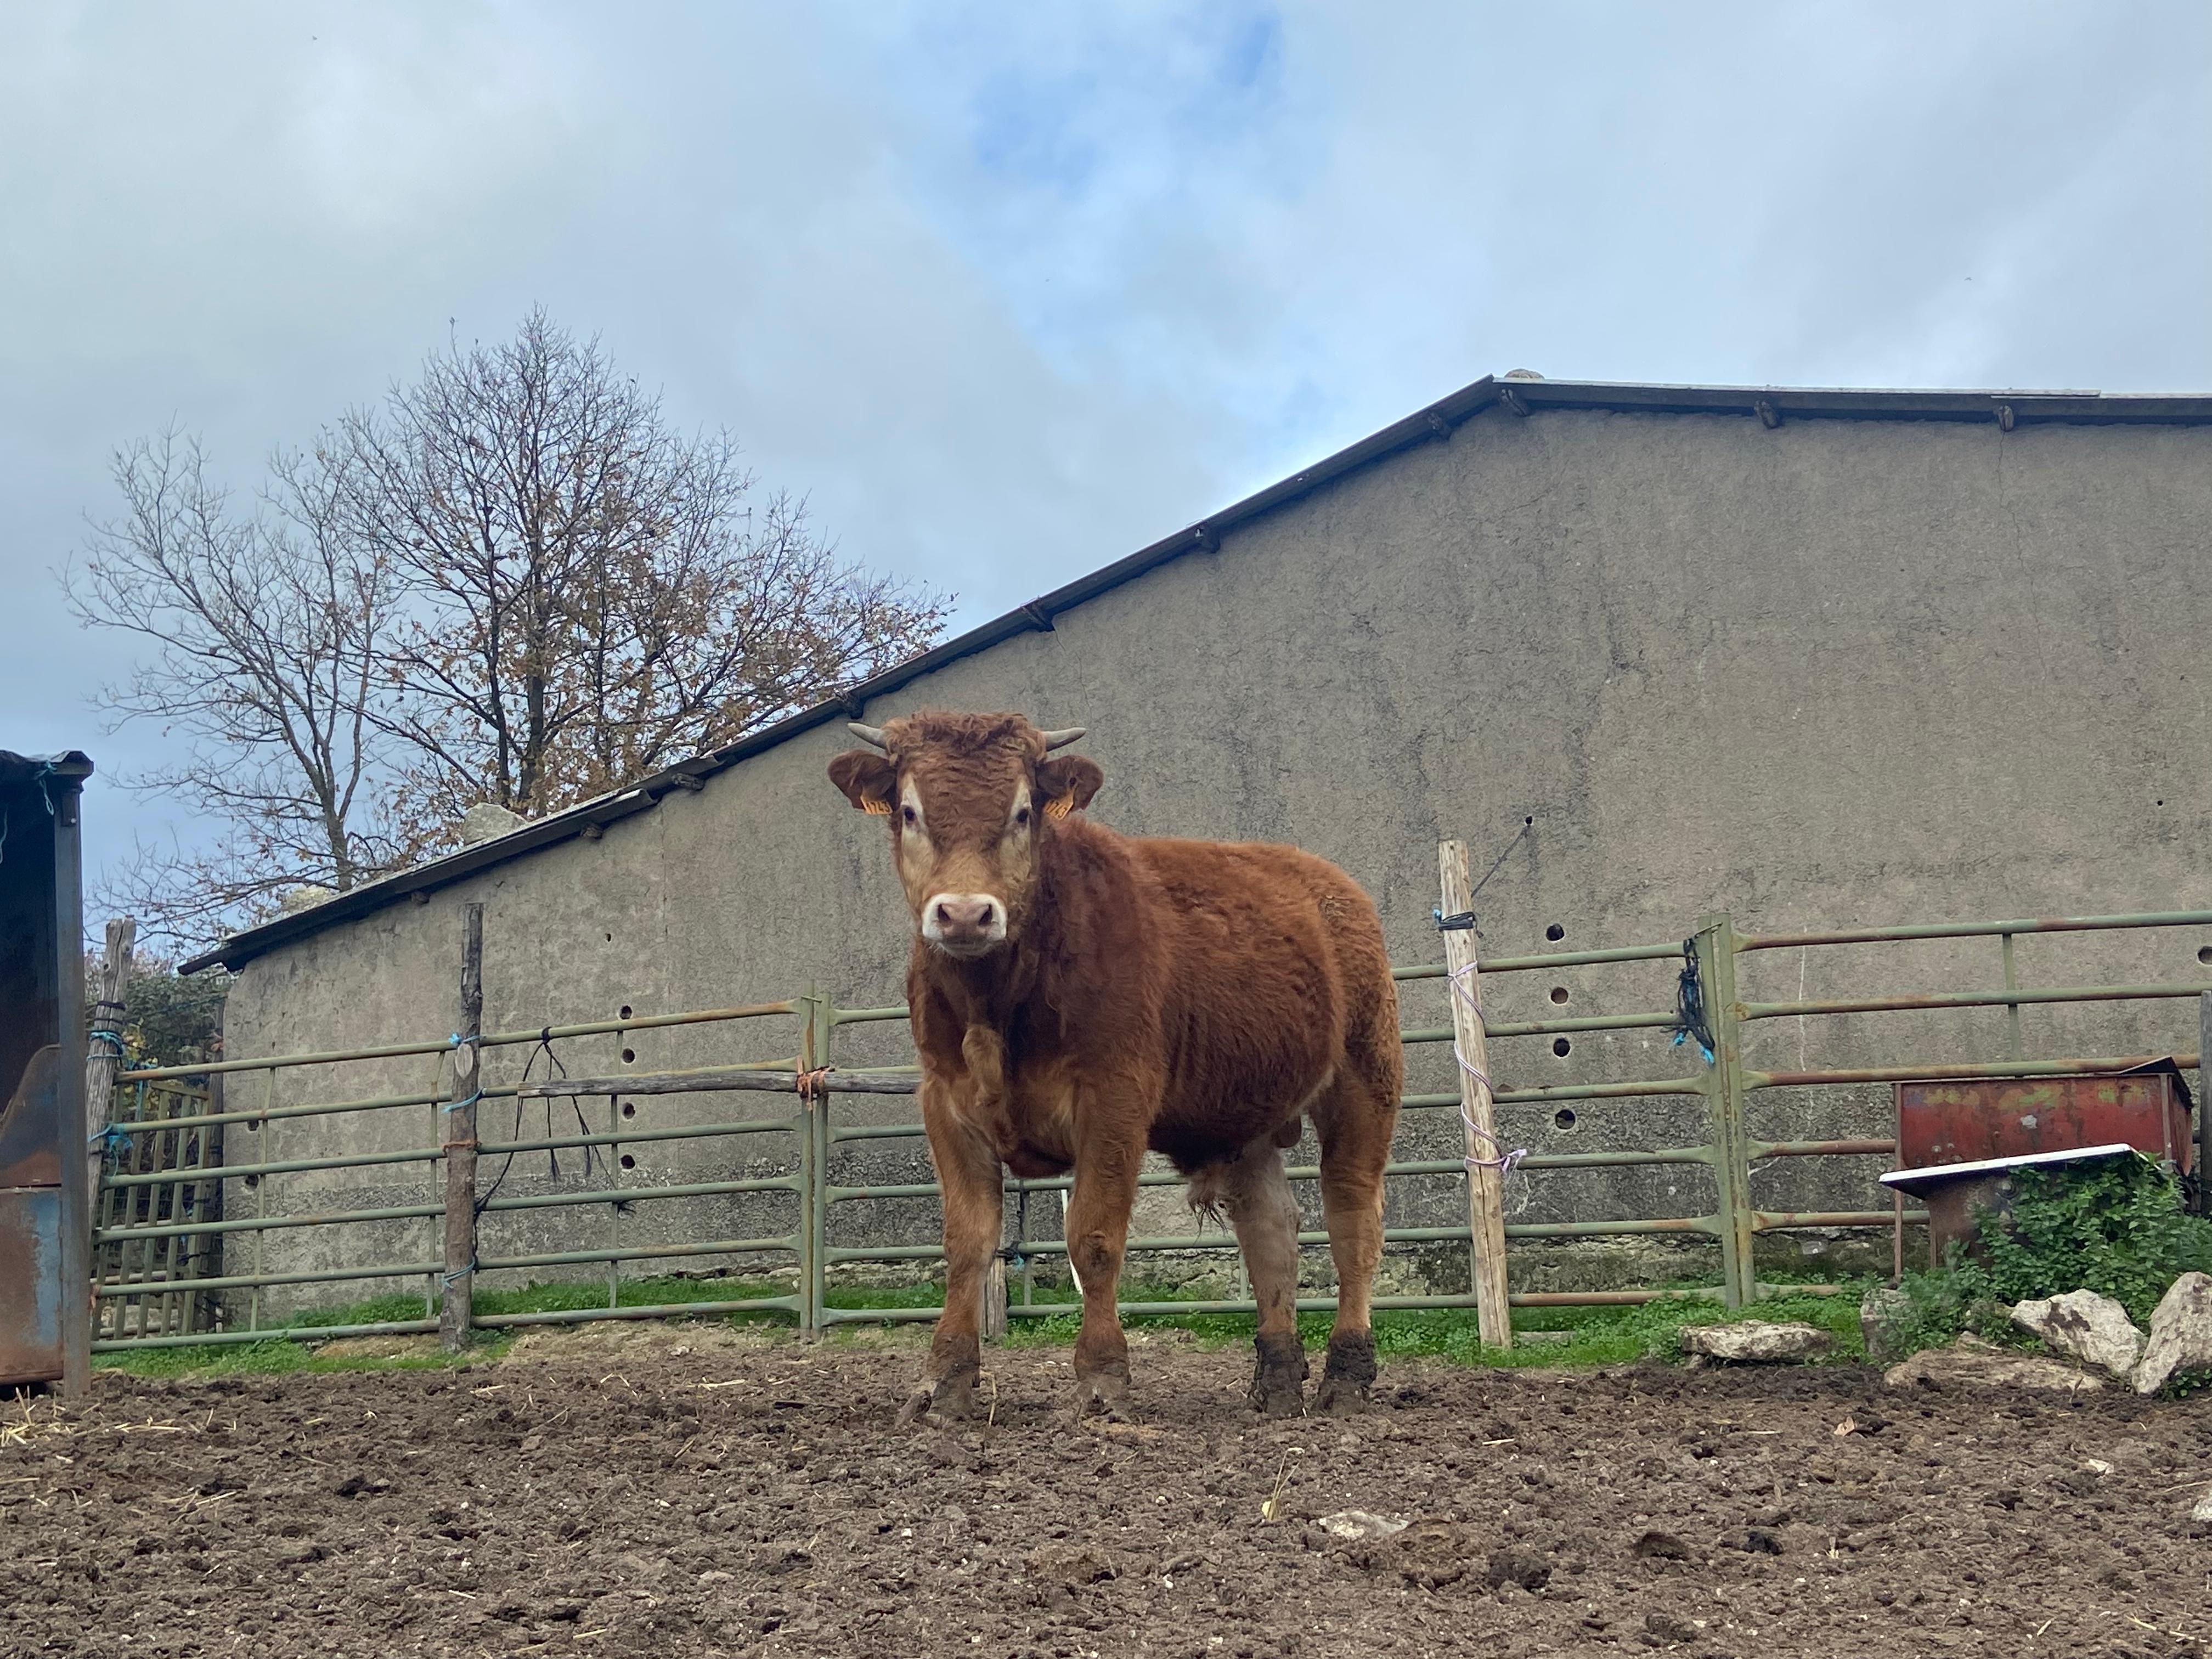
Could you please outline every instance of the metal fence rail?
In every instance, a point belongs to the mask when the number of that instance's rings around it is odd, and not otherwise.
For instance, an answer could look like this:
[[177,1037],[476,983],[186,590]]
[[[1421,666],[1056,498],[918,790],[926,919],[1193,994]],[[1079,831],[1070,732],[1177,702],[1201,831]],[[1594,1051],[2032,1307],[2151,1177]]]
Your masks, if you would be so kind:
[[[94,1243],[120,1256],[239,1237],[250,1260],[193,1282],[196,1294],[222,1293],[229,1316],[221,1328],[153,1327],[137,1309],[151,1293],[144,1283],[102,1283],[94,1351],[434,1332],[447,1286],[442,1259],[374,1260],[304,1270],[270,1270],[264,1244],[273,1232],[446,1218],[446,1071],[464,1039],[442,1039],[123,1073],[118,1092],[208,1079],[225,1093],[258,1083],[260,1105],[234,1109],[208,1100],[203,1110],[113,1125],[116,1149],[102,1177],[104,1220]],[[599,1246],[477,1258],[475,1272],[599,1266],[606,1269],[607,1304],[543,1314],[473,1314],[475,1328],[672,1315],[779,1311],[803,1319],[805,1292],[647,1309],[619,1303],[619,1270],[623,1263],[714,1256],[785,1256],[804,1267],[812,1259],[813,1134],[807,1110],[672,1129],[623,1128],[616,1092],[651,1092],[653,1079],[485,1083],[474,1092],[477,1101],[607,1096],[605,1132],[472,1143],[481,1157],[588,1149],[745,1134],[789,1135],[789,1170],[776,1176],[672,1184],[642,1182],[548,1194],[477,1194],[472,1217],[538,1209],[578,1209],[605,1231]],[[173,1206],[114,1216],[117,1200],[175,1176],[137,1174],[138,1138],[216,1133],[239,1126],[258,1134],[258,1155],[222,1164],[210,1188],[231,1194],[233,1212],[187,1221]],[[783,1191],[794,1197],[793,1230],[774,1237],[632,1243],[623,1239],[623,1219],[638,1202]],[[714,1080],[735,1087],[768,1073],[788,1079],[809,1062],[810,1008],[788,1001],[483,1035],[477,1046],[490,1049],[650,1030],[795,1018],[801,1042],[786,1057],[716,1068]],[[331,1325],[264,1318],[264,1291],[410,1278],[423,1281],[422,1317]],[[365,1113],[399,1114],[423,1112],[427,1132],[419,1145],[379,1152],[279,1158],[272,1152],[278,1123],[295,1135],[307,1121]],[[422,1201],[333,1209],[270,1210],[272,1178],[349,1170],[403,1176],[412,1168],[422,1178]],[[422,1091],[276,1104],[278,1075],[305,1066],[342,1066],[419,1057],[430,1060],[434,1075]]]
[[[1697,1215],[1508,1223],[1509,1242],[1659,1234],[1712,1239],[1719,1248],[1721,1281],[1706,1287],[1515,1293],[1516,1306],[1620,1305],[1685,1296],[1739,1304],[1771,1291],[1753,1271],[1758,1236],[1799,1229],[1893,1228],[1921,1218],[1898,1207],[1828,1212],[1761,1210],[1752,1199],[1753,1170],[1774,1159],[1889,1155],[1895,1143],[1882,1137],[1762,1140],[1748,1130],[1747,1103],[1762,1089],[1838,1089],[1892,1081],[2126,1070],[2152,1056],[2027,1058],[2021,1010],[2099,1002],[2164,1006],[2212,991],[2212,984],[2146,982],[2033,988],[2019,982],[2014,943],[2019,935],[2212,927],[2212,910],[1739,936],[1726,915],[1707,918],[1686,943],[1501,957],[1480,965],[1485,977],[1637,963],[1686,963],[1709,1027],[1682,1050],[1694,1069],[1677,1076],[1594,1080],[1497,1091],[1499,1105],[1697,1097],[1705,1109],[1703,1143],[1529,1154],[1519,1167],[1535,1173],[1669,1165],[1708,1172],[1711,1206]],[[96,1350],[435,1330],[452,1270],[433,1250],[304,1269],[269,1266],[266,1241],[288,1231],[425,1224],[455,1213],[443,1180],[453,1085],[447,1072],[464,1039],[448,1038],[123,1073],[121,1095],[210,1083],[208,1098],[174,1097],[161,1114],[119,1109],[95,1238],[103,1262]],[[838,1104],[854,1096],[912,1096],[919,1079],[912,1066],[837,1066],[840,1034],[907,1018],[904,1006],[841,1007],[811,990],[785,1001],[492,1034],[476,1040],[486,1050],[655,1029],[792,1019],[793,1050],[780,1058],[653,1073],[484,1083],[470,1100],[604,1099],[605,1128],[471,1141],[478,1158],[723,1141],[732,1135],[788,1137],[777,1173],[667,1182],[621,1181],[550,1193],[473,1192],[469,1218],[533,1210],[573,1215],[578,1236],[552,1248],[475,1257],[471,1272],[602,1268],[608,1289],[604,1305],[538,1312],[471,1314],[474,1328],[744,1312],[784,1313],[803,1329],[936,1317],[933,1307],[828,1305],[832,1267],[939,1260],[939,1244],[830,1244],[836,1206],[937,1198],[934,1182],[850,1179],[850,1159],[869,1146],[921,1139],[920,1122],[853,1122]],[[1762,951],[1984,938],[1998,941],[2002,982],[1993,989],[1917,991],[1776,1001],[1742,998],[1738,967]],[[1745,1046],[1763,1022],[2005,1008],[2009,1051],[2003,1059],[1778,1068],[1752,1064]],[[788,1266],[788,1293],[644,1306],[619,1301],[623,1267],[705,1257],[765,1259]],[[623,1219],[638,1203],[783,1193],[794,1200],[791,1231],[641,1242],[624,1236]],[[264,1316],[268,1291],[380,1280],[421,1280],[422,1316],[336,1325]],[[278,1078],[300,1069],[412,1060],[426,1061],[423,1087],[313,1101],[278,1099]],[[420,1200],[334,1209],[271,1207],[270,1189],[289,1179],[344,1170],[422,1183]],[[700,1124],[626,1127],[623,1100],[672,1094],[752,1095],[781,1094],[791,1109],[746,1110]],[[1681,1008],[1486,1022],[1495,1041],[1684,1028]],[[409,1145],[345,1157],[317,1147],[313,1123],[358,1114],[419,1115],[427,1132]],[[1131,1238],[1130,1253],[1233,1251],[1228,1234],[1203,1231]],[[1465,1178],[1463,1160],[1407,1154],[1388,1166],[1392,1182]],[[1249,1298],[1123,1303],[1129,1314],[1250,1313]],[[1388,1243],[1476,1246],[1470,1225],[1389,1227]],[[1407,1092],[1401,1102],[1408,1126],[1463,1104],[1455,1091]],[[1474,1307],[1474,1295],[1378,1296],[1378,1309]],[[1022,1264],[1065,1255],[1063,1239],[1015,1237],[1006,1253]],[[184,1316],[167,1264],[191,1258],[192,1304],[222,1316]],[[1069,1310],[1036,1299],[1027,1272],[1009,1316],[1038,1319]],[[158,1136],[189,1151],[188,1176],[142,1156]],[[1409,1025],[1401,1034],[1410,1050],[1454,1041],[1450,1025]],[[1068,1188],[1066,1176],[1006,1183],[1017,1202]],[[255,1143],[251,1153],[222,1162],[218,1136],[242,1126]],[[1396,968],[1401,983],[1443,979],[1443,964]],[[2196,1068],[2200,1054],[2177,1048],[2167,1057]],[[1173,1184],[1175,1176],[1146,1173],[1140,1186]],[[1300,1309],[1329,1310],[1334,1297],[1312,1297]],[[1319,1170],[1299,1165],[1290,1178],[1310,1182]]]

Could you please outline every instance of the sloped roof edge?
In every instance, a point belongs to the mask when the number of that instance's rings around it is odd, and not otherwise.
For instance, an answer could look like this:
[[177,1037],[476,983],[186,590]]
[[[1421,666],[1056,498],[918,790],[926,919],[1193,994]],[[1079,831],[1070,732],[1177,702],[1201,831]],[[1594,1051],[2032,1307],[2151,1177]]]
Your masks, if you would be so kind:
[[1519,416],[1553,410],[1735,416],[1778,427],[1791,419],[1920,420],[2019,424],[2212,424],[2212,396],[2188,394],[2105,394],[2092,391],[1932,391],[1707,386],[1486,377],[1201,520],[858,684],[839,696],[608,794],[237,934],[180,965],[185,974],[218,964],[230,968],[341,921],[356,918],[645,810],[673,791],[696,789],[702,779],[827,723],[861,717],[868,701],[1024,632],[1053,630],[1054,618],[1185,554],[1217,550],[1223,533],[1401,450],[1450,437],[1457,426],[1501,403]]

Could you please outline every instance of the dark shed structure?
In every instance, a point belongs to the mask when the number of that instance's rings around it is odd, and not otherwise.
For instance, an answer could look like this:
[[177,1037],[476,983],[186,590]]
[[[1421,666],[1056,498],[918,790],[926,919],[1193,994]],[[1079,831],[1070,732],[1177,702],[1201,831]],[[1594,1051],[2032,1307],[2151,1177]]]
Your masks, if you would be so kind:
[[80,751],[37,758],[0,750],[0,1386],[60,1381],[71,1394],[85,1388],[89,1366],[89,1215],[84,1100],[84,993],[79,820],[82,787],[94,764]]

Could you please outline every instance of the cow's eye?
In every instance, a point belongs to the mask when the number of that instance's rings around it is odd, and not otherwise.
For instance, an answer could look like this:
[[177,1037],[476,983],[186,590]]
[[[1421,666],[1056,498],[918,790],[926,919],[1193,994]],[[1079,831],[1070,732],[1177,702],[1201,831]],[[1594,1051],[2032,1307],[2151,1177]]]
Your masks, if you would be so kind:
[[1025,805],[1018,809],[1014,816],[1014,823],[1017,828],[1025,828],[1030,823],[1031,815],[1030,808]]
[[915,827],[919,822],[918,815],[911,805],[902,806],[902,821],[907,827]]

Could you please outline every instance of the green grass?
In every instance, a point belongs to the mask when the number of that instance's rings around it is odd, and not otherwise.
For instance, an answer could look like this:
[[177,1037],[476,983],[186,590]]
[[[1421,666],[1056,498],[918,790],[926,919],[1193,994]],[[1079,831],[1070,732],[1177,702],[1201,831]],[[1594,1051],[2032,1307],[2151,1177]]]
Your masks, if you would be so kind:
[[[1757,1319],[1807,1322],[1832,1333],[1832,1361],[1861,1359],[1857,1295],[1784,1294],[1730,1312],[1711,1299],[1674,1299],[1629,1307],[1551,1307],[1516,1310],[1516,1330],[1568,1332],[1569,1340],[1522,1343],[1505,1352],[1481,1348],[1471,1310],[1379,1310],[1373,1320],[1378,1353],[1385,1357],[1432,1357],[1488,1366],[1602,1365],[1680,1358],[1678,1332],[1685,1325]],[[98,1356],[99,1364],[145,1377],[434,1368],[501,1357],[512,1341],[512,1332],[483,1335],[465,1357],[422,1352],[390,1358],[325,1357],[306,1341],[288,1340],[160,1349]],[[623,1282],[617,1305],[638,1307],[767,1297],[784,1292],[770,1280],[654,1278]],[[474,1304],[480,1314],[575,1311],[607,1306],[605,1280],[535,1284],[519,1290],[478,1291]],[[423,1299],[404,1292],[301,1313],[292,1322],[301,1328],[398,1322],[422,1318]],[[1067,1307],[1068,1312],[1012,1320],[1008,1343],[1018,1348],[1072,1345],[1080,1320],[1072,1288],[1037,1286],[1036,1304]],[[1249,1342],[1254,1327],[1250,1314],[1149,1315],[1132,1313],[1124,1321],[1132,1328],[1184,1329],[1210,1348]],[[827,1304],[838,1309],[923,1309],[941,1305],[941,1288],[927,1285],[900,1287],[843,1286],[826,1291]],[[735,1326],[789,1326],[792,1316],[778,1310],[706,1316]],[[1312,1349],[1325,1345],[1331,1316],[1316,1312],[1299,1316],[1301,1338]],[[1180,1288],[1125,1285],[1124,1299],[1133,1302],[1187,1300]],[[842,1333],[870,1328],[862,1322],[838,1328]]]
[[[1372,1319],[1377,1352],[1382,1357],[1441,1357],[1462,1364],[1500,1367],[1609,1364],[1680,1357],[1678,1334],[1682,1326],[1758,1320],[1803,1322],[1832,1333],[1832,1360],[1852,1362],[1863,1358],[1856,1295],[1784,1295],[1728,1311],[1716,1299],[1671,1299],[1639,1305],[1522,1309],[1513,1314],[1516,1332],[1567,1332],[1570,1340],[1517,1344],[1509,1350],[1486,1349],[1480,1344],[1476,1314],[1462,1309],[1377,1310]],[[1218,1314],[1149,1316],[1133,1313],[1124,1316],[1127,1327],[1188,1330],[1207,1347],[1249,1342],[1255,1324],[1251,1315]],[[1042,1317],[1017,1318],[1011,1322],[1009,1345],[1036,1346],[1073,1344],[1080,1319],[1073,1310]],[[1327,1312],[1306,1312],[1297,1317],[1301,1338],[1310,1350],[1325,1346],[1333,1318]],[[1182,1299],[1177,1291],[1137,1286],[1124,1288],[1127,1301]],[[1040,1293],[1037,1302],[1074,1302],[1072,1292]]]
[[1946,1265],[1933,1271],[1908,1273],[1903,1283],[1907,1299],[1899,1345],[1913,1349],[1942,1346],[1966,1331],[2001,1344],[2032,1349],[2041,1345],[2008,1317],[2010,1304],[2084,1288],[2118,1301],[2138,1327],[2147,1327],[2160,1298],[2179,1277],[2189,1271],[2212,1271],[2212,1223],[2188,1212],[2178,1182],[2141,1155],[2091,1164],[2019,1172],[2008,1212],[1978,1212],[1974,1251],[1953,1243]]
[[[96,1355],[95,1365],[147,1376],[434,1368],[502,1356],[514,1338],[512,1332],[480,1333],[466,1355],[413,1354],[387,1358],[361,1356],[324,1358],[305,1340],[277,1340],[259,1342],[198,1345]],[[769,1297],[788,1292],[770,1280],[701,1279],[669,1277],[626,1280],[618,1286],[617,1306],[636,1307]],[[534,1284],[516,1291],[479,1290],[473,1303],[478,1315],[582,1310],[608,1306],[605,1281],[599,1280]],[[401,1292],[295,1313],[290,1319],[292,1328],[310,1328],[413,1322],[425,1318],[425,1301],[420,1294]],[[792,1316],[775,1310],[717,1316],[733,1324],[789,1324]]]

